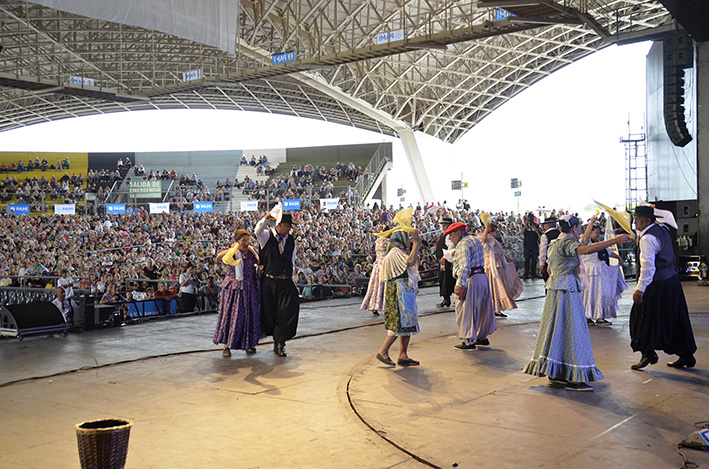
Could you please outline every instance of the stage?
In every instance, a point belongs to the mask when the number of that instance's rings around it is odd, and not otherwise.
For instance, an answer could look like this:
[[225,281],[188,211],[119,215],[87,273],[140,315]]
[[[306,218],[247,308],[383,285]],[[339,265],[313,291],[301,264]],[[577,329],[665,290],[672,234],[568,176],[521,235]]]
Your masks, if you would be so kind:
[[[709,420],[709,288],[684,283],[698,349],[695,369],[671,369],[665,363],[675,359],[660,352],[660,363],[635,372],[629,367],[640,358],[629,348],[628,317],[634,283],[622,298],[619,316],[611,327],[590,327],[596,362],[606,379],[592,383],[595,393],[578,393],[548,386],[546,378],[536,378],[520,371],[532,355],[543,300],[543,284],[528,280],[518,309],[498,321],[498,331],[490,336],[491,346],[471,351],[457,351],[453,309],[438,309],[437,287],[420,290],[421,333],[413,338],[409,356],[422,362],[418,367],[389,369],[374,358],[384,338],[383,318],[359,309],[359,298],[303,303],[298,338],[287,343],[287,359],[275,357],[269,339],[252,356],[236,350],[229,359],[221,356],[221,347],[211,344],[217,315],[200,315],[72,334],[0,340],[0,394],[2,426],[0,468],[75,468],[79,466],[74,424],[98,418],[119,417],[134,421],[126,468],[414,467],[583,467],[664,468],[680,467],[683,461],[674,446],[693,431],[695,422]],[[688,460],[709,467],[709,453],[683,449]],[[394,360],[399,347],[396,343],[391,350]]]

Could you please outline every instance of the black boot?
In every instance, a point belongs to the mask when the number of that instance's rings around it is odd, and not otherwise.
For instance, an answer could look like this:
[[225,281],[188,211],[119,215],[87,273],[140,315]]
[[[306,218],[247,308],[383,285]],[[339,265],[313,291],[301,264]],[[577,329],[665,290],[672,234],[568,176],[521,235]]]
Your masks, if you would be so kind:
[[667,363],[667,366],[675,368],[680,368],[684,367],[691,368],[695,366],[696,360],[693,355],[681,355],[677,361]]
[[277,356],[281,357],[285,357],[287,356],[285,350],[285,343],[279,343],[274,343],[274,351]]
[[639,362],[631,365],[631,369],[636,370],[642,369],[650,364],[655,364],[658,362],[658,358],[657,354],[653,351],[644,353],[643,354]]

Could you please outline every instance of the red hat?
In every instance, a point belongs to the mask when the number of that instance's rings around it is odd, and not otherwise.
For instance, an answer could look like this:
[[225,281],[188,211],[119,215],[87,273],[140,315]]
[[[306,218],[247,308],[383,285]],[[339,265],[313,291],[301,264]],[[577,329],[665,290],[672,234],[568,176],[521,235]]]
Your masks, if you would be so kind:
[[449,234],[452,232],[459,230],[467,231],[467,225],[463,223],[458,222],[454,222],[456,223],[452,223],[445,231],[444,234]]

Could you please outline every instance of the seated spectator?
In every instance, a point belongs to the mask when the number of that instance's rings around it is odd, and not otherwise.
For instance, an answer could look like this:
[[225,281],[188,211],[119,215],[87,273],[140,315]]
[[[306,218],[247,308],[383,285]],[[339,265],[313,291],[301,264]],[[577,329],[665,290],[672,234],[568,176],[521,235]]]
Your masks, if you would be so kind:
[[55,298],[52,302],[59,310],[61,312],[64,319],[67,324],[73,324],[74,312],[76,310],[77,306],[73,300],[66,297],[64,287],[59,286],[56,290],[56,294]]
[[117,292],[117,285],[114,283],[112,283],[108,286],[106,291],[100,300],[100,304],[111,304],[120,302],[121,300]]
[[[172,290],[168,290],[166,282],[158,282],[158,290],[153,294],[154,299],[169,299],[174,298],[177,294]],[[179,285],[177,282],[175,285]]]
[[247,158],[243,153],[240,161],[240,165],[247,165],[248,163]]
[[198,290],[198,297],[200,305],[200,309],[203,311],[210,311],[218,309],[219,287],[214,283],[214,278],[210,276],[205,284],[202,284]]

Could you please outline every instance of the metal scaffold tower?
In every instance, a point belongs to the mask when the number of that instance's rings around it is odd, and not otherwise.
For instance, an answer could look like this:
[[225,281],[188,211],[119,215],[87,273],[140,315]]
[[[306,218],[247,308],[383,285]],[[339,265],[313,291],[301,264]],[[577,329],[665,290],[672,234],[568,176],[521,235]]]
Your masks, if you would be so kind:
[[646,135],[642,126],[639,133],[631,133],[630,122],[628,122],[628,133],[626,137],[621,137],[620,142],[624,144],[625,148],[626,201],[626,210],[632,211],[639,204],[641,200],[647,200],[647,164],[646,160],[647,154]]

